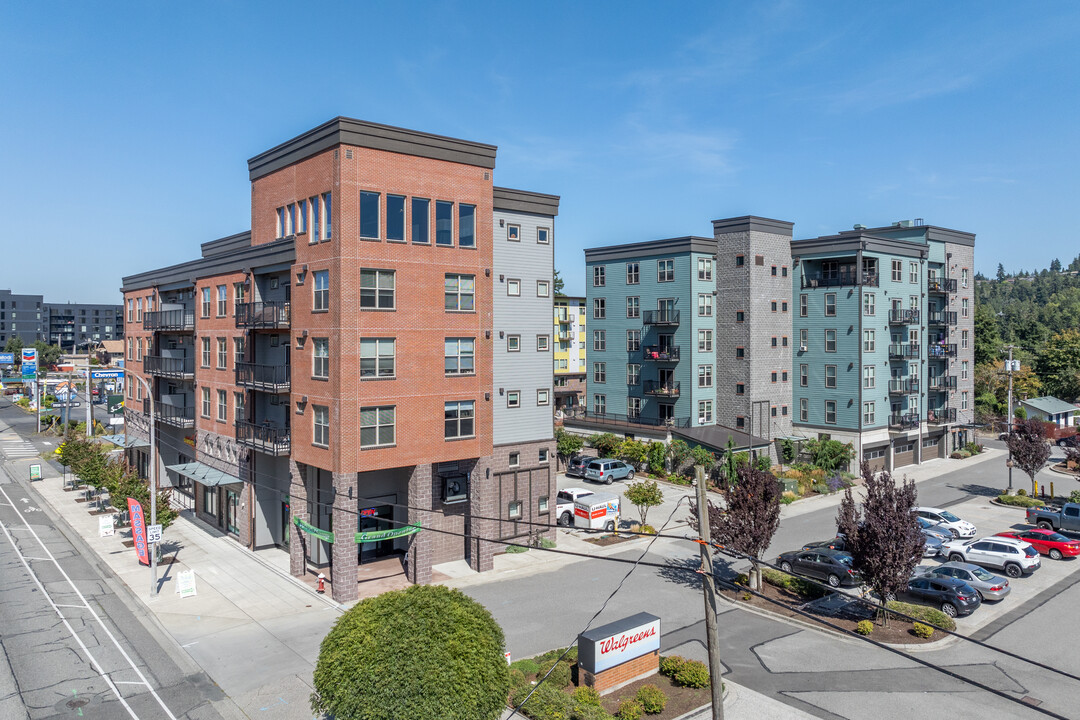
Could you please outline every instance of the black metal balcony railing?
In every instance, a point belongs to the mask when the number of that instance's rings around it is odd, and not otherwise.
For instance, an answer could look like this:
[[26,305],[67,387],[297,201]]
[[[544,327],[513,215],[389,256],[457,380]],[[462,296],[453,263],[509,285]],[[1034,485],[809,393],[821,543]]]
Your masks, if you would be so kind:
[[659,346],[649,346],[644,348],[643,353],[643,359],[661,362],[678,362],[680,358],[680,346],[661,347]]
[[953,423],[957,421],[957,410],[953,407],[942,407],[940,408],[927,410],[927,422],[936,424]]
[[159,402],[155,408],[157,419],[161,422],[168,425],[180,428],[190,428],[194,427],[195,419],[195,410],[194,406],[182,407],[164,404]]
[[662,309],[658,310],[645,310],[643,314],[643,325],[669,326],[676,326],[680,324],[680,311],[676,309]]
[[273,301],[271,302],[259,302],[245,303],[236,305],[235,324],[236,328],[269,329],[288,329],[291,323],[290,302]]
[[241,362],[236,364],[235,373],[237,385],[256,390],[277,393],[289,392],[290,388],[290,365],[272,365]]
[[919,379],[915,378],[891,378],[889,382],[889,393],[893,395],[905,395],[918,394],[920,389]]
[[897,324],[901,325],[912,324],[918,324],[920,317],[920,312],[916,309],[891,309],[889,313],[889,320],[890,324]]
[[143,368],[147,374],[165,378],[178,379],[194,379],[194,359],[185,357],[171,357],[147,355],[143,359]]
[[928,357],[931,359],[952,358],[957,356],[957,344],[932,344],[928,346]]
[[902,343],[900,344],[891,344],[889,347],[889,357],[891,360],[900,359],[910,359],[919,357],[919,344]]
[[185,309],[168,310],[147,312],[143,316],[143,329],[153,331],[194,331],[194,311]]
[[957,313],[954,311],[937,311],[928,313],[928,321],[929,325],[942,325],[955,326],[957,323]]
[[942,391],[953,390],[957,388],[957,377],[953,375],[947,375],[945,376],[941,376],[931,377],[929,381],[929,389],[932,391]]
[[932,293],[944,294],[947,293],[953,293],[957,291],[957,279],[930,278],[928,282],[928,291]]
[[889,420],[889,429],[907,430],[917,428],[920,424],[920,420],[917,413],[907,413],[905,414],[898,414],[890,415]]
[[691,419],[687,417],[666,419],[653,417],[632,416],[612,413],[599,413],[579,408],[575,408],[564,413],[564,420],[568,420],[597,425],[619,425],[661,427],[670,427],[687,428],[691,426]]
[[841,271],[834,273],[806,273],[802,276],[801,285],[803,289],[812,288],[820,288],[856,286],[862,285],[866,286],[877,287],[879,283],[878,272],[847,272]]
[[239,420],[236,424],[236,435],[238,443],[264,453],[275,456],[289,456],[291,446],[289,429],[275,426],[267,423],[259,424]]
[[650,395],[668,397],[678,397],[680,394],[680,382],[678,381],[664,383],[651,380],[644,381],[644,393]]

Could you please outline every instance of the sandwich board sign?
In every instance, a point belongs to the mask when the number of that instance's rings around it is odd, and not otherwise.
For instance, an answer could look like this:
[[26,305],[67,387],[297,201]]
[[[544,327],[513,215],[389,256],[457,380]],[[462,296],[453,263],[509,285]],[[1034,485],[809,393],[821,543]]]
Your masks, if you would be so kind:
[[197,596],[197,591],[194,572],[193,570],[180,571],[177,576],[176,592],[182,598]]
[[33,464],[29,466],[30,478],[31,481],[36,480],[40,480],[42,476],[41,473],[41,464]]

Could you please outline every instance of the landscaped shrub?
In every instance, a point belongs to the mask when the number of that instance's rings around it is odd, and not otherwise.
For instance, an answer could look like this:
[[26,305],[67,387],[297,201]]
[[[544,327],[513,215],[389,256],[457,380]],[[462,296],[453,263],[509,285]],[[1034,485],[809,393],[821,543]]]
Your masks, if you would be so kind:
[[644,685],[639,690],[637,694],[636,699],[642,706],[646,714],[657,714],[662,712],[666,706],[667,698],[664,692],[659,688],[654,685]]
[[519,668],[511,667],[509,672],[510,680],[510,685],[512,689],[522,687],[529,683],[524,673]]
[[508,554],[517,554],[527,552],[528,548],[523,546],[517,545],[508,545],[505,552]]
[[972,455],[980,454],[983,450],[983,446],[973,442],[966,444],[964,449]]
[[[574,704],[572,698],[561,689],[553,685],[549,681],[537,686],[532,695],[520,709],[534,720],[556,720],[570,717]],[[531,688],[524,688],[520,695],[510,698],[516,707],[523,701]],[[437,714],[430,717],[439,717]]]
[[659,668],[660,674],[673,678],[687,661],[684,657],[675,655],[660,657]]
[[[563,688],[570,684],[571,680],[571,664],[565,660],[556,664],[554,668],[547,677],[545,684],[551,684],[555,687],[559,688]],[[547,672],[550,665],[541,668],[540,678]]]
[[962,456],[960,451],[955,451],[951,453],[949,457],[952,459],[962,459],[963,456]]
[[1040,507],[1045,504],[1043,500],[1036,498],[1017,495],[1012,496],[1003,494],[997,497],[998,502],[1002,504],[1013,506],[1026,508],[1031,507]]
[[[568,720],[615,720],[614,716],[610,714],[600,705],[582,705],[573,707]],[[552,719],[553,720],[563,720],[562,718]]]
[[641,704],[636,700],[629,700],[621,703],[616,714],[617,720],[640,720],[644,714],[644,710]]
[[868,636],[874,631],[874,624],[869,620],[862,620],[857,623],[856,630],[857,633],[864,636]]
[[583,685],[576,688],[572,693],[573,700],[576,706],[602,706],[600,693],[595,688]]
[[889,601],[886,606],[888,610],[899,612],[928,624],[950,631],[955,630],[956,626],[954,620],[939,610],[923,605],[919,605],[895,601]]
[[917,622],[913,624],[913,631],[916,636],[924,639],[928,639],[932,637],[935,629],[928,625]]
[[827,485],[822,483],[817,483],[812,486],[813,493],[822,494],[829,494],[829,489]]
[[765,582],[788,591],[805,598],[812,599],[822,597],[829,592],[818,585],[812,584],[801,578],[771,569],[762,569],[762,576]]
[[1080,503],[1080,490],[1073,490],[1070,494],[1069,498],[1069,502],[1074,503]]
[[676,684],[687,687],[694,688],[703,688],[710,686],[710,676],[708,667],[704,663],[697,661],[689,660],[679,669],[674,678]]
[[790,504],[796,500],[798,496],[795,492],[789,491],[784,491],[781,496],[780,502],[784,504]]
[[1022,497],[1026,497],[1028,493],[1027,493],[1026,489],[1022,488],[1019,488],[1016,492],[1017,495]]
[[525,675],[536,675],[540,670],[540,666],[535,659],[520,659],[513,662],[510,667],[513,669],[517,669]]

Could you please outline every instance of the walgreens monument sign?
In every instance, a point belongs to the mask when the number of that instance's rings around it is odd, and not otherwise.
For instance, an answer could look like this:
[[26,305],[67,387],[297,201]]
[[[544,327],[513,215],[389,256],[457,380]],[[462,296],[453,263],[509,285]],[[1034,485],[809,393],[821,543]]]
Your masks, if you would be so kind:
[[595,674],[642,656],[659,650],[661,637],[660,618],[645,612],[586,632],[580,635],[578,641],[578,660],[580,668]]

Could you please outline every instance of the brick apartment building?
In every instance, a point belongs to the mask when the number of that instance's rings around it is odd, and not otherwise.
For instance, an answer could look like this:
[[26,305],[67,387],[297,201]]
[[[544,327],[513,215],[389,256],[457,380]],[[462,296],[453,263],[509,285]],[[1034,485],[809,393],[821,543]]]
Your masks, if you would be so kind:
[[[251,548],[278,546],[288,551],[293,574],[329,570],[335,600],[356,599],[358,564],[398,554],[412,582],[430,582],[433,565],[463,559],[482,572],[502,546],[477,538],[520,539],[533,528],[522,521],[547,522],[555,487],[553,460],[551,332],[554,225],[559,197],[493,186],[496,147],[339,117],[249,160],[253,230],[204,244],[198,260],[124,278],[128,364],[152,383],[159,416],[159,465],[181,504]],[[129,433],[146,437],[148,419],[137,383],[130,384]],[[406,529],[411,523],[424,528],[414,534],[374,538],[357,533]],[[147,463],[150,449],[132,448]]]

